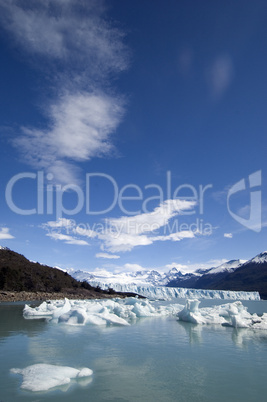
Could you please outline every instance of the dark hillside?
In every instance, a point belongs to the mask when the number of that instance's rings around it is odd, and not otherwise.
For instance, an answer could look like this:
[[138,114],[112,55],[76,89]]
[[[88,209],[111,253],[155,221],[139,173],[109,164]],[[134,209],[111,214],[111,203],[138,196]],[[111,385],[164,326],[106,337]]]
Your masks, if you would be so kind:
[[267,262],[259,264],[253,262],[249,262],[242,267],[235,271],[227,275],[222,279],[213,285],[213,289],[250,291],[258,291],[262,299],[267,299]]
[[97,288],[93,287],[86,282],[80,282],[76,280],[67,273],[55,268],[43,265],[39,263],[31,262],[22,255],[6,248],[0,248],[0,290],[4,295],[4,292],[43,292],[53,294],[57,293],[64,294],[66,298],[70,295],[79,297],[88,298],[113,297],[120,296],[126,296],[129,294],[120,294],[113,291],[112,289],[104,291],[98,287]]

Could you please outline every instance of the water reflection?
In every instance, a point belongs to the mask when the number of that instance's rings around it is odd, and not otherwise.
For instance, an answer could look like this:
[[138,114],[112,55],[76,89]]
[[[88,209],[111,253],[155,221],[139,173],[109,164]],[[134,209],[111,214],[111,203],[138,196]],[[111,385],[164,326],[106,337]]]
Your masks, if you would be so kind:
[[225,332],[231,333],[231,337],[227,337],[223,339],[231,339],[238,348],[242,348],[247,349],[250,343],[258,344],[259,343],[267,345],[267,331],[263,330],[257,330],[249,328],[235,328],[218,325],[206,325],[194,324],[186,322],[181,321],[177,321],[179,325],[183,328],[188,340],[190,344],[201,344],[203,341],[204,331]]
[[2,341],[7,337],[14,335],[21,334],[21,333],[26,334],[30,337],[35,336],[44,331],[47,325],[45,319],[36,320],[25,320],[23,317],[23,312],[24,304],[0,304],[0,341]]
[[177,321],[179,325],[183,328],[185,332],[188,337],[190,343],[193,344],[200,344],[202,341],[202,329],[203,329],[202,325],[199,325],[181,321]]
[[261,330],[255,330],[248,328],[236,328],[238,329],[233,329],[232,335],[232,339],[233,341],[236,345],[237,346],[241,348],[247,348],[249,343],[251,342],[256,343],[262,343],[267,345],[267,331]]

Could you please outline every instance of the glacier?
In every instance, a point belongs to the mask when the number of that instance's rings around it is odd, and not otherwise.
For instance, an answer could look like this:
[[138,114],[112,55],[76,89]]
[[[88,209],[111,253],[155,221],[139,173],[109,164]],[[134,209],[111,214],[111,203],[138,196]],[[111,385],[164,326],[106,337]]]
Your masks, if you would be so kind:
[[128,292],[135,293],[141,296],[147,297],[151,300],[169,300],[179,298],[188,298],[209,299],[250,300],[260,300],[260,296],[258,292],[233,291],[217,290],[195,289],[167,287],[161,286],[146,286],[130,284],[103,283],[96,281],[90,281],[91,286],[99,286],[104,289],[112,288],[116,291],[121,292]]

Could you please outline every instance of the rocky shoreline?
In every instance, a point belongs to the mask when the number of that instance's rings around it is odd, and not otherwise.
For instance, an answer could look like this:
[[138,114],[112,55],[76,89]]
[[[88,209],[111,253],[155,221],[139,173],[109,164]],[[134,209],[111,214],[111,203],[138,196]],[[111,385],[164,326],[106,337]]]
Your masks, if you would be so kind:
[[66,298],[71,299],[106,299],[108,298],[134,296],[134,294],[119,294],[121,293],[108,294],[93,292],[92,293],[88,292],[79,292],[75,293],[67,292],[31,292],[23,291],[19,292],[15,291],[0,291],[0,302],[9,302],[32,301],[38,301],[53,300],[57,300]]

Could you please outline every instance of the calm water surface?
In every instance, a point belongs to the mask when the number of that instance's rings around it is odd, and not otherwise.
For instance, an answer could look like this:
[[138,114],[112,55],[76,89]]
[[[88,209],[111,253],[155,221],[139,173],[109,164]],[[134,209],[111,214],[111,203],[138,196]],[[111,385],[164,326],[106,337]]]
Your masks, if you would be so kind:
[[[102,328],[93,326],[73,327],[48,323],[44,319],[36,320],[25,320],[22,316],[23,304],[0,304],[0,402],[79,401],[141,402],[196,401],[210,402],[223,401],[236,401],[259,402],[267,400],[267,331],[257,331],[216,326],[199,326],[180,322],[174,317],[141,319],[131,326],[123,327],[116,326]],[[70,387],[65,386],[45,393],[36,393],[20,390],[22,376],[10,374],[10,368],[22,368],[37,363],[43,363],[76,367],[90,367],[94,372],[92,379],[72,383]],[[267,310],[267,301],[255,302],[242,302],[249,307],[249,311],[261,313]],[[222,303],[226,301],[202,301],[201,306]]]

